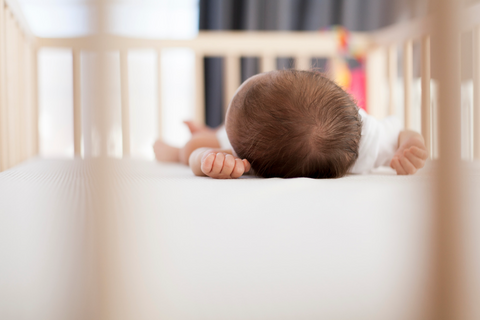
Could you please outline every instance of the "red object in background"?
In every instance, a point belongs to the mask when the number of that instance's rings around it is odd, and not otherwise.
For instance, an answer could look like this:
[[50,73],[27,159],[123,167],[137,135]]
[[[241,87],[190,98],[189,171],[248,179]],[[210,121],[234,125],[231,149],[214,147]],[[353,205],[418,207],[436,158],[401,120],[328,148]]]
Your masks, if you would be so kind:
[[[367,111],[366,94],[366,85],[365,62],[364,56],[358,51],[350,41],[350,37],[351,35],[348,29],[343,26],[330,26],[330,27],[322,29],[322,31],[332,31],[337,41],[337,50],[340,54],[338,58],[333,58],[330,60],[329,67],[333,75],[332,79],[343,88],[356,100],[358,107]],[[348,57],[355,60],[358,64],[354,67],[350,68],[347,62]]]
[[353,97],[356,100],[358,107],[367,111],[366,100],[366,83],[365,70],[362,62],[360,67],[355,68],[352,70],[350,70],[351,75],[351,82],[349,87],[347,90]]

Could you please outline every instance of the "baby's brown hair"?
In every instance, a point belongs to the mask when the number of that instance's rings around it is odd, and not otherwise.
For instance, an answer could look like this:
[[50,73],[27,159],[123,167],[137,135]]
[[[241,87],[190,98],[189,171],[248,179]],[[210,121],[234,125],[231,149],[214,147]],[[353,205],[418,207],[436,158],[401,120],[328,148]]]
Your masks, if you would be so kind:
[[227,120],[227,134],[234,150],[240,158],[248,160],[257,175],[264,177],[285,177],[337,178],[344,176],[357,159],[362,124],[357,105],[346,92],[320,72],[291,70],[273,71],[263,76],[232,101]]

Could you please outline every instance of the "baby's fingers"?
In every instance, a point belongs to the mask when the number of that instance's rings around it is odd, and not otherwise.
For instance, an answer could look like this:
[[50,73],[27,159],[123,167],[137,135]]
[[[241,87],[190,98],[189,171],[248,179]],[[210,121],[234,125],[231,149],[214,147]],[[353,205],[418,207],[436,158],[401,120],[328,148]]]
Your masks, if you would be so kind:
[[398,175],[405,175],[407,174],[403,167],[402,166],[398,158],[399,157],[394,157],[391,162],[390,166],[396,171]]
[[225,177],[229,177],[233,171],[236,164],[235,158],[232,155],[228,154],[226,156],[225,154],[225,159],[221,173],[222,176]]
[[244,162],[240,159],[236,158],[238,159],[235,159],[235,167],[233,171],[230,176],[233,178],[238,178],[244,174],[246,170],[245,171],[245,166]]
[[223,168],[225,157],[226,156],[222,153],[217,153],[214,161],[212,171],[211,169],[210,175],[220,175],[221,172]]
[[216,155],[215,153],[210,153],[204,158],[201,164],[201,169],[204,174],[209,175],[212,170]]
[[422,159],[413,154],[411,150],[410,149],[404,151],[404,156],[418,169],[423,168],[424,164],[425,164],[425,160]]
[[428,154],[426,150],[420,148],[415,146],[414,146],[409,149],[409,150],[412,154],[419,158],[423,160],[426,160],[428,158]]
[[406,173],[407,174],[415,174],[417,170],[417,168],[405,157],[400,157],[399,160],[402,166]]
[[244,159],[242,161],[244,164],[245,168],[245,172],[249,172],[251,168],[251,166],[248,160]]

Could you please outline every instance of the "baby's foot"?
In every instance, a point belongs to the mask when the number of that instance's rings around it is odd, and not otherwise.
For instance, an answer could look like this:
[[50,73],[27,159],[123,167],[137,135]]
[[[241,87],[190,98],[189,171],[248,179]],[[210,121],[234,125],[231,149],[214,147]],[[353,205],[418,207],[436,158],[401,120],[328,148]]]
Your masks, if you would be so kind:
[[192,121],[186,120],[188,121],[183,121],[185,125],[187,125],[192,135],[194,135],[200,133],[211,132],[215,132],[215,130],[208,127],[204,125],[199,125],[196,123]]
[[166,162],[179,162],[179,151],[180,149],[169,145],[164,142],[160,140],[157,140],[153,146],[154,151],[156,159],[159,161]]

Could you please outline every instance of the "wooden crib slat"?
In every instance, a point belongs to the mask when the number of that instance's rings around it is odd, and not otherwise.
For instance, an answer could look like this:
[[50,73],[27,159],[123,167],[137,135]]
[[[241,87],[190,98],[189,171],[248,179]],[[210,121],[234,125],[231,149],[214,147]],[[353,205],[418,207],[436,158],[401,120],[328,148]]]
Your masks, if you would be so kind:
[[81,149],[82,127],[82,116],[81,93],[81,51],[73,49],[72,52],[73,83],[73,126],[74,148],[74,157],[81,157]]
[[264,54],[261,58],[261,72],[267,72],[271,71],[276,70],[276,60],[275,56],[268,54]]
[[432,223],[434,230],[433,254],[434,260],[431,283],[434,284],[432,319],[446,319],[465,320],[465,301],[467,301],[464,278],[466,260],[464,255],[466,246],[464,234],[465,230],[464,210],[466,201],[465,194],[465,186],[462,181],[461,156],[461,97],[460,86],[461,82],[460,65],[460,10],[461,2],[456,0],[437,0],[436,5],[437,15],[432,31],[432,50],[435,54],[432,67],[435,71],[438,82],[438,100],[439,154],[435,185],[436,193],[435,219]]
[[14,138],[13,151],[13,165],[17,165],[20,161],[20,105],[19,97],[20,97],[19,91],[20,77],[19,78],[20,70],[19,47],[18,43],[20,42],[19,35],[19,28],[14,16],[12,16],[12,30],[13,34],[12,53],[12,59],[13,75],[12,79],[13,83],[13,104],[11,105],[11,109],[14,116],[13,125],[13,134]]
[[20,30],[18,24],[16,20],[14,20],[14,31],[15,43],[14,48],[15,62],[14,66],[15,70],[15,84],[14,82],[15,92],[14,91],[15,102],[13,108],[15,116],[15,120],[14,133],[16,138],[14,147],[15,149],[15,165],[21,162],[21,157],[21,113],[21,105],[20,98],[21,96],[19,88],[21,81],[20,74],[21,76],[21,66],[20,51],[19,42],[21,41],[20,36]]
[[7,69],[8,75],[7,82],[9,95],[8,96],[8,135],[8,166],[11,167],[16,164],[16,157],[15,147],[17,143],[16,139],[15,130],[16,121],[15,112],[15,97],[16,99],[15,91],[16,75],[14,70],[16,65],[15,46],[15,37],[14,22],[11,13],[7,8],[7,55]]
[[32,151],[31,149],[32,155],[39,155],[39,140],[38,121],[39,117],[38,100],[38,51],[35,45],[31,44],[30,48],[31,58],[31,87],[32,93],[31,97],[32,109]]
[[409,40],[404,43],[403,62],[404,91],[405,121],[405,129],[411,129],[412,127],[412,92],[413,64],[413,47],[412,40]]
[[473,114],[474,116],[474,122],[473,126],[474,130],[474,159],[480,160],[480,26],[476,26],[474,30],[474,42],[473,40],[474,48],[473,62],[474,70],[473,74],[474,78],[474,110]]
[[25,36],[24,47],[23,45],[24,55],[24,63],[25,67],[24,74],[25,78],[24,82],[25,92],[25,111],[26,115],[25,122],[26,129],[25,130],[25,151],[24,149],[26,159],[33,157],[32,150],[32,135],[33,121],[32,94],[33,90],[31,76],[32,78],[32,64],[30,46],[30,42],[27,36]]
[[31,153],[32,147],[32,88],[31,73],[32,65],[30,48],[30,44],[27,37],[25,37],[24,46],[23,45],[24,55],[24,62],[25,68],[24,72],[25,80],[24,78],[25,98],[25,114],[26,112],[25,123],[26,128],[25,131],[25,151],[24,149],[26,160],[34,155]]
[[13,90],[12,87],[13,83],[12,74],[12,68],[13,64],[12,55],[13,42],[12,33],[12,21],[11,14],[7,6],[5,10],[6,28],[6,59],[7,63],[5,66],[7,77],[6,85],[7,91],[7,96],[6,94],[7,102],[6,108],[7,110],[7,120],[6,124],[7,136],[7,169],[14,165],[13,152],[13,144],[15,143],[14,138],[12,131],[13,122],[14,122],[13,116],[12,105]]
[[23,149],[24,156],[25,161],[30,157],[29,153],[30,133],[31,128],[30,121],[30,102],[29,100],[31,92],[30,84],[29,79],[29,75],[30,61],[28,57],[28,41],[26,35],[24,34],[22,46],[22,56],[24,69],[23,74],[24,79],[23,86],[25,88],[24,97],[23,96],[24,102],[23,102],[25,113],[24,124],[25,128],[24,133],[24,151]]
[[5,19],[5,57],[6,65],[5,63],[6,85],[6,107],[5,105],[6,113],[5,129],[6,131],[6,168],[10,168],[12,164],[11,156],[12,142],[13,137],[11,135],[11,122],[12,118],[11,109],[11,97],[12,93],[11,88],[12,84],[10,80],[11,70],[11,61],[10,63],[12,38],[11,33],[11,16],[7,6],[5,9],[4,17]]
[[196,102],[194,114],[195,121],[198,123],[205,124],[205,93],[204,84],[205,80],[204,71],[204,56],[202,53],[196,52],[195,57],[195,75],[196,97]]
[[431,124],[432,120],[431,101],[430,84],[431,80],[430,59],[430,36],[424,36],[421,41],[422,61],[421,60],[422,70],[421,86],[422,97],[421,95],[422,103],[421,109],[422,111],[421,116],[422,130],[422,134],[425,140],[426,147],[430,158],[432,157],[432,145]]
[[241,82],[241,69],[240,56],[234,55],[229,55],[224,59],[225,63],[225,67],[226,91],[224,105],[224,116],[226,115],[226,111],[228,107],[230,102],[239,86]]
[[18,162],[23,162],[26,158],[24,151],[26,147],[26,136],[25,132],[26,128],[25,122],[26,118],[25,105],[25,91],[23,88],[25,81],[25,71],[24,48],[23,49],[24,42],[24,38],[20,28],[19,29],[17,24],[17,36],[18,64],[17,68],[18,76],[18,82],[17,95],[18,103],[17,107],[18,111],[18,124],[17,128],[18,142]]
[[123,156],[129,156],[131,151],[130,148],[130,118],[129,95],[129,85],[128,62],[128,51],[122,50],[120,53],[120,60],[121,82],[121,100],[122,122],[122,134],[123,152]]
[[28,38],[24,34],[23,49],[23,53],[22,57],[24,66],[24,82],[23,87],[25,88],[24,101],[25,113],[25,117],[24,121],[25,129],[24,136],[25,142],[24,150],[25,160],[31,157],[30,153],[31,135],[31,85],[30,77],[31,63],[29,51],[29,45]]
[[18,6],[15,2],[0,0],[0,171],[4,170],[37,154],[39,149],[38,138],[37,71],[37,62],[32,60],[32,53],[35,52],[36,57],[35,40]]
[[385,82],[386,70],[386,52],[382,48],[378,47],[369,51],[365,59],[366,85],[366,105],[369,114],[379,119],[381,119],[386,116],[386,106],[379,92],[379,83]]
[[158,49],[157,52],[157,138],[161,139],[162,137],[163,126],[162,125],[162,75],[161,54],[161,49]]
[[398,64],[398,60],[397,45],[394,44],[389,46],[387,50],[387,64],[388,62],[387,70],[388,74],[389,94],[389,98],[388,115],[394,115],[396,110],[395,101],[396,86],[398,75],[397,68]]
[[23,126],[24,124],[23,137],[23,149],[22,151],[23,155],[23,159],[26,160],[29,158],[28,149],[29,151],[29,132],[30,128],[29,121],[30,117],[29,110],[29,101],[30,89],[29,84],[28,69],[30,66],[27,54],[27,47],[28,45],[26,36],[23,32],[22,41],[22,59],[23,71],[22,69],[23,81],[21,87],[20,87],[23,92],[23,103],[22,103],[24,111]]
[[13,107],[15,111],[15,134],[16,138],[15,153],[15,165],[22,161],[21,157],[22,141],[22,122],[21,117],[22,105],[21,98],[22,96],[20,88],[21,82],[22,80],[21,75],[22,65],[20,48],[21,38],[21,31],[18,24],[16,20],[14,21],[15,33],[15,49],[15,74],[16,72],[15,81],[15,103]]
[[311,60],[309,56],[299,55],[295,57],[295,64],[297,69],[302,70],[309,70],[311,67]]
[[0,0],[0,172],[7,169],[7,151],[8,135],[7,128],[7,97],[6,78],[7,80],[6,71],[6,30],[5,5],[4,0]]

